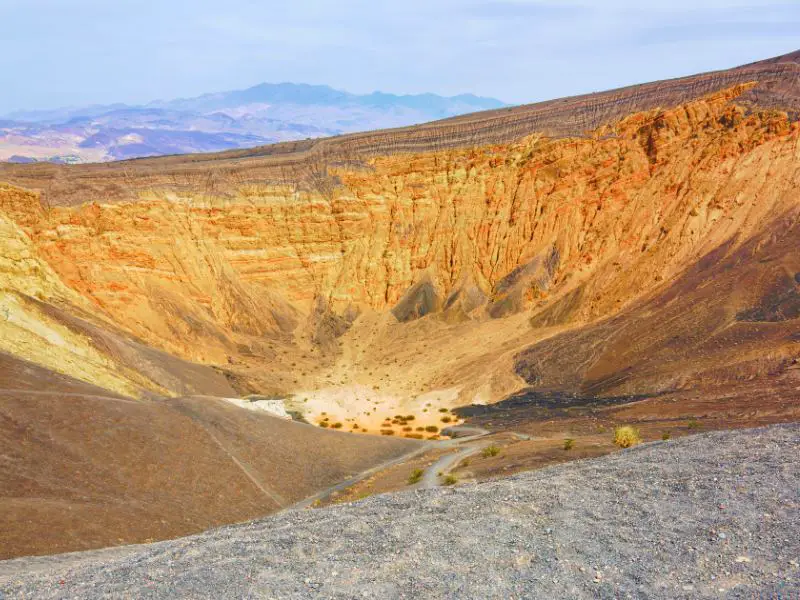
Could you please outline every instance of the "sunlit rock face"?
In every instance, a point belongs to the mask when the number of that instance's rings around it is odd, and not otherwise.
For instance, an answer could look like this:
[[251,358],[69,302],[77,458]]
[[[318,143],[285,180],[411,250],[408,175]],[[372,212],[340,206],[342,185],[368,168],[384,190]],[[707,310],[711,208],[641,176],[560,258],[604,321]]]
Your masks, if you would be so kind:
[[[579,136],[552,137],[538,131],[504,142],[341,156],[277,171],[270,158],[220,156],[220,168],[209,158],[206,180],[167,159],[151,161],[149,180],[134,163],[127,187],[119,171],[64,171],[63,179],[30,191],[8,185],[0,189],[3,255],[20,257],[0,264],[0,279],[15,316],[51,326],[59,320],[25,298],[30,296],[116,334],[184,360],[208,366],[240,392],[317,390],[344,383],[387,391],[402,402],[433,390],[458,389],[451,404],[494,400],[526,384],[580,388],[585,368],[560,355],[556,363],[531,366],[531,348],[542,340],[626,314],[643,302],[662,294],[706,257],[721,251],[720,260],[734,255],[755,238],[797,236],[796,227],[769,229],[799,208],[800,127],[790,112],[755,106],[751,99],[758,82],[741,82],[668,108],[656,108],[619,116]],[[85,380],[93,375],[70,365],[74,354],[90,356],[115,390],[179,394],[186,385],[155,378],[73,326],[46,365]],[[760,313],[748,294],[762,285],[779,313],[791,321],[798,250],[788,245],[781,275],[758,267],[728,292],[725,314],[742,322]],[[46,364],[36,345],[48,337],[30,325],[4,340],[2,350]],[[632,394],[688,384],[694,374],[655,373],[624,389]],[[770,346],[780,361],[792,353],[784,342]],[[603,338],[580,342],[603,345]]]

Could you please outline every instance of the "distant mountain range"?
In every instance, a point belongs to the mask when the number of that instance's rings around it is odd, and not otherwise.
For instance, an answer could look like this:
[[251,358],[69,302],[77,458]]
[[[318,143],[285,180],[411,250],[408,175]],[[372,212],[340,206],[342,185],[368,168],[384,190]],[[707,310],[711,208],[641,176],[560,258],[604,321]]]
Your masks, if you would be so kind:
[[363,95],[348,93],[327,86],[289,83],[273,84],[264,83],[244,90],[207,94],[193,98],[157,101],[144,105],[111,104],[38,111],[16,111],[0,119],[0,161],[19,162],[51,161],[56,162],[95,162],[159,155],[214,151],[254,146],[284,141],[409,125],[504,106],[500,100],[465,94],[445,98],[434,94],[398,95],[379,92]]

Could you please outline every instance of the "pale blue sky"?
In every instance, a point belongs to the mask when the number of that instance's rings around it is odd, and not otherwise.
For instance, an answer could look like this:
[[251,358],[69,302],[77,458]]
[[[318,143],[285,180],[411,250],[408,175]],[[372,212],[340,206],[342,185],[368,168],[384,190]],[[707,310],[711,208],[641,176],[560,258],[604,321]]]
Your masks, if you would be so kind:
[[262,82],[321,83],[359,93],[377,90],[398,93],[432,92],[447,95],[470,92],[516,103],[546,99],[732,66],[800,49],[800,1],[703,0],[400,0],[53,0],[0,0],[0,112],[119,101],[136,103],[246,87]]

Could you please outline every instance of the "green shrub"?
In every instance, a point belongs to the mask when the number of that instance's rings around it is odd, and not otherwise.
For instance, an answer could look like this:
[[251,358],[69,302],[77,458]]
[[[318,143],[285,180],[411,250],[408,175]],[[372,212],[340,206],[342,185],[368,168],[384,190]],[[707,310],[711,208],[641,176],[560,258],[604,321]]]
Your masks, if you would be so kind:
[[563,448],[566,452],[567,451],[571,450],[574,446],[574,444],[575,440],[571,438],[564,439]]
[[411,485],[418,483],[422,479],[424,472],[422,469],[414,469],[408,478],[407,483]]
[[481,453],[484,458],[488,458],[497,456],[501,450],[495,445],[491,445],[482,449]]
[[671,437],[671,436],[670,432],[664,432],[662,435],[662,440],[665,441],[669,440]]
[[697,420],[695,419],[690,419],[687,424],[688,429],[698,429],[702,427],[701,423]]
[[443,479],[443,484],[448,486],[453,485],[458,481],[457,477],[451,473],[452,474],[447,474]]

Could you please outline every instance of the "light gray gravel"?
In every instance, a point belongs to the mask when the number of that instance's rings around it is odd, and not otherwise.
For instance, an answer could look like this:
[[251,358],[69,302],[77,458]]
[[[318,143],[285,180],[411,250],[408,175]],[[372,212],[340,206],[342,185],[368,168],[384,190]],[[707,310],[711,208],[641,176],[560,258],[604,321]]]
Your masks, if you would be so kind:
[[640,447],[606,457],[562,465],[493,482],[380,496],[352,504],[317,510],[291,512],[174,541],[102,551],[0,562],[0,597],[17,598],[493,598],[797,598],[800,593],[800,425],[788,425],[745,431],[712,433]]

